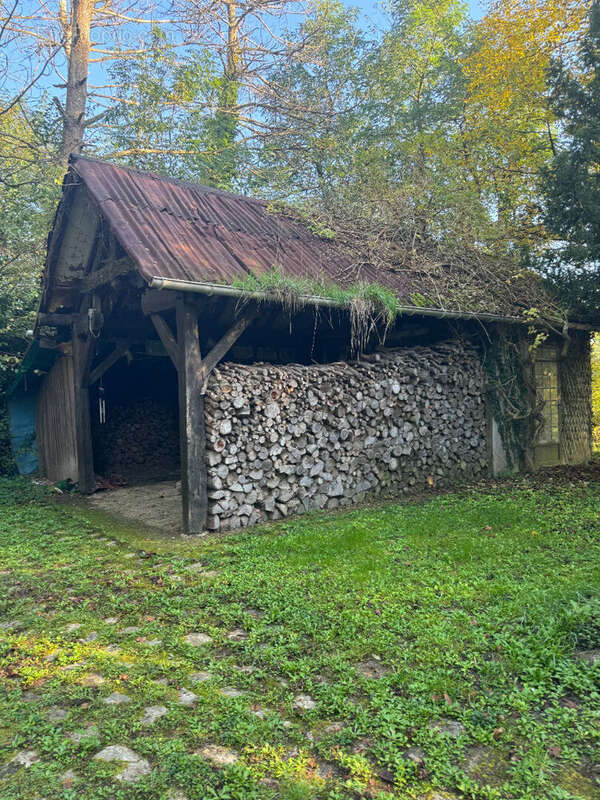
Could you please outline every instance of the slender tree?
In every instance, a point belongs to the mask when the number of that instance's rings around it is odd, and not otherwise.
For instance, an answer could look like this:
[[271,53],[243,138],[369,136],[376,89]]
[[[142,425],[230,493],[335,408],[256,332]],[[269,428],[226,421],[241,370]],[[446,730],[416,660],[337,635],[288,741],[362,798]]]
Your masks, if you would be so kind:
[[264,107],[273,90],[272,79],[278,67],[288,59],[292,51],[300,52],[305,42],[297,35],[298,25],[305,13],[304,0],[185,0],[178,7],[187,44],[209,54],[213,59],[219,75],[214,84],[217,91],[206,110],[207,120],[205,134],[215,162],[220,161],[221,181],[227,186],[246,182],[249,163],[241,164],[239,146],[255,144],[270,135],[270,129],[264,118]]
[[360,166],[355,158],[364,148],[369,126],[367,64],[372,53],[366,40],[356,25],[356,14],[349,13],[340,2],[334,0],[317,4],[299,31],[285,61],[270,71],[266,82],[269,88],[264,97],[264,123],[269,135],[262,140],[256,170],[256,184],[277,196],[313,203],[316,197],[323,205],[340,200],[344,181],[355,182],[359,177]]
[[[23,0],[16,5],[13,0],[0,0],[0,33],[5,37],[5,48],[0,35],[0,49],[9,63],[19,63],[21,68],[18,80],[5,81],[4,110],[22,99],[30,99],[34,90],[53,91],[53,100],[61,114],[62,126],[61,162],[64,168],[71,153],[80,153],[91,136],[90,131],[118,100],[119,87],[100,80],[106,76],[105,66],[116,59],[135,58],[144,52],[143,30],[159,22],[151,12],[147,17],[133,13],[122,1],[102,0]],[[89,79],[91,66],[95,69],[101,86],[91,85]],[[126,40],[133,40],[137,44],[131,48],[122,44]]]
[[64,120],[61,153],[61,160],[65,168],[70,154],[82,152],[85,126],[90,123],[86,118],[86,111],[88,96],[88,74],[91,42],[90,37],[92,22],[95,10],[94,0],[72,0],[72,11],[70,23],[66,32],[65,49],[67,56],[67,79],[64,109],[59,105]]

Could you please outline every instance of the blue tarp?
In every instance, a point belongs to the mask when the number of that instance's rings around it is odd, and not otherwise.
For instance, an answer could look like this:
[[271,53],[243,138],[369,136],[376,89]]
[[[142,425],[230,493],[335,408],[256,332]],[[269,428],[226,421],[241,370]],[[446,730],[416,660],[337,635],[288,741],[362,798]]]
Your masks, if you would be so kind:
[[27,475],[37,471],[37,457],[35,439],[35,391],[26,392],[17,391],[8,399],[11,443],[14,457],[20,474]]

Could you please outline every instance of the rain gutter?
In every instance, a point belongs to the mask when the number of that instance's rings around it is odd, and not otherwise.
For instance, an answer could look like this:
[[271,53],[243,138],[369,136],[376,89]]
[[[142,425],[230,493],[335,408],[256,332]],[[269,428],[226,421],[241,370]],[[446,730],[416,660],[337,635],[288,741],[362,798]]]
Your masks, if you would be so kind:
[[[272,293],[265,291],[250,291],[237,287],[205,282],[197,282],[156,276],[151,279],[151,287],[160,290],[168,290],[197,293],[209,296],[220,296],[250,299],[262,302],[277,302],[277,298]],[[486,312],[477,312],[461,311],[426,308],[414,306],[398,306],[399,315],[434,317],[440,319],[466,319],[490,322],[501,322],[515,324],[532,324],[529,320],[514,316],[507,316]],[[298,294],[297,299],[300,304],[312,305],[318,307],[331,307],[343,309],[347,308],[347,303],[342,301],[320,296],[307,294]],[[593,326],[569,321],[568,327],[573,329],[594,330]]]

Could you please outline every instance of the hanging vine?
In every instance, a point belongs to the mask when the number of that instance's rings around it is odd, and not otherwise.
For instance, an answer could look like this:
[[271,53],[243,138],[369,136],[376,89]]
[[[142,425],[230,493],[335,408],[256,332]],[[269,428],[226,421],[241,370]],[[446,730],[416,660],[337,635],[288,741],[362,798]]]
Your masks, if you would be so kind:
[[532,375],[530,358],[524,354],[521,331],[516,331],[514,326],[498,326],[493,339],[488,338],[483,341],[483,365],[488,377],[490,402],[506,454],[507,462],[511,469],[523,465],[529,469],[533,469],[532,450],[543,426],[543,402],[537,397]]

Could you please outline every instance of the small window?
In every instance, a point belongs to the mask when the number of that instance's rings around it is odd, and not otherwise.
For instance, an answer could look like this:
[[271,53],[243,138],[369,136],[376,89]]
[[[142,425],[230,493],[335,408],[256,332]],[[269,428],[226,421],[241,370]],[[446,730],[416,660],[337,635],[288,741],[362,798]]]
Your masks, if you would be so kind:
[[536,454],[536,460],[539,465],[546,464],[559,463],[559,424],[560,400],[557,350],[552,347],[540,347],[536,354],[535,369],[535,380],[538,397],[544,401],[542,412],[544,419],[544,424],[537,441]]
[[538,394],[544,401],[542,413],[545,419],[545,423],[538,440],[540,444],[559,443],[559,406],[558,367],[556,350],[546,347],[540,349],[536,356],[535,369],[536,386]]

